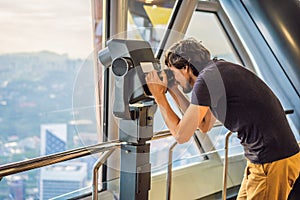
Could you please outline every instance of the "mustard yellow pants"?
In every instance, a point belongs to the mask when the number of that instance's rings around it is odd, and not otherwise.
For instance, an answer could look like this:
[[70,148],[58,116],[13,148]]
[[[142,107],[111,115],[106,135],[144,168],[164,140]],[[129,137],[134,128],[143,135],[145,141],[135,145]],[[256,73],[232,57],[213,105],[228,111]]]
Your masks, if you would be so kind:
[[290,157],[270,163],[260,164],[254,164],[247,160],[247,165],[245,171],[244,176],[238,196],[236,200],[286,200],[292,188],[300,173],[300,152]]

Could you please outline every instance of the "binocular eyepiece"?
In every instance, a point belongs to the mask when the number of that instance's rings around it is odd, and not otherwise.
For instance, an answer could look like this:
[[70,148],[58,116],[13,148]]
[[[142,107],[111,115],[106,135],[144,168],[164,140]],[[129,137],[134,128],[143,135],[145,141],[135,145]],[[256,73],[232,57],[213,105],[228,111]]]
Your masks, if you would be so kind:
[[166,72],[165,73],[167,78],[168,85],[168,88],[172,86],[175,82],[175,80],[173,72],[169,69],[163,69],[165,70],[159,71],[157,72],[160,79],[163,80],[162,73],[161,75],[162,71]]
[[[116,58],[112,63],[112,71],[115,76],[120,77],[124,77],[130,69],[134,68],[134,66],[132,60],[129,58],[123,57],[119,57],[121,58]],[[153,70],[155,69],[160,79],[163,80],[162,73],[163,71],[166,75],[168,84],[168,87],[172,86],[174,84],[175,80],[173,72],[169,69],[158,70],[160,69],[160,64],[158,63],[152,63],[153,66],[156,66],[152,68]],[[147,73],[144,72],[146,76]]]

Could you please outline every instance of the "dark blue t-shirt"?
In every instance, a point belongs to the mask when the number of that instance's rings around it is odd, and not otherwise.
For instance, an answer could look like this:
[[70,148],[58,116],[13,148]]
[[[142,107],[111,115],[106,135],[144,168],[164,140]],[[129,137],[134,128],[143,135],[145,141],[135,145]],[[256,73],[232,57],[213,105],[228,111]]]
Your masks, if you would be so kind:
[[253,73],[244,67],[224,61],[211,61],[199,74],[193,89],[191,103],[197,105],[209,106],[217,119],[222,122],[227,129],[234,132],[238,132],[238,137],[243,145],[246,157],[253,163],[267,163],[289,157],[299,152],[299,147],[294,135],[291,130],[280,102],[267,85]]

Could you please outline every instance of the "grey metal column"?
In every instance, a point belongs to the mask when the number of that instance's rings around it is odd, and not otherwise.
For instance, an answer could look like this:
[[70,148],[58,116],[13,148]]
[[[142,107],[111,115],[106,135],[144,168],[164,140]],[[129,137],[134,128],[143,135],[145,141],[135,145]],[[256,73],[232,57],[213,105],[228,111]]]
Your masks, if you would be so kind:
[[156,105],[151,105],[149,106],[137,107],[133,108],[135,113],[133,114],[137,117],[133,120],[121,120],[120,123],[119,137],[121,141],[125,141],[128,143],[121,146],[121,157],[120,192],[120,200],[148,200],[148,193],[150,189],[151,177],[150,150],[150,144],[145,142],[151,140],[153,133],[153,119],[156,108]]
[[121,164],[120,187],[120,200],[129,200],[127,199],[136,200],[148,200],[148,193],[150,189],[151,175],[151,165],[149,161],[150,159],[150,144],[136,145],[130,144],[132,145],[121,145]]

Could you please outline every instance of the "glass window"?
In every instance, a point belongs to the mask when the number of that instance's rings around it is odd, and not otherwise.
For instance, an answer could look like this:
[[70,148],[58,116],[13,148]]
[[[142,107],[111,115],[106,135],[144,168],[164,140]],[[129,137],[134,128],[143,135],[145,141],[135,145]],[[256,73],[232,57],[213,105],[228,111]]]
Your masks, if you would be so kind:
[[[211,53],[212,57],[216,57],[222,59],[232,62],[242,64],[238,57],[231,43],[215,13],[199,11],[195,11],[193,15],[185,36],[186,38],[193,37],[202,42],[204,46],[208,48]],[[211,140],[215,150],[217,150],[220,156],[223,157],[224,155],[222,149],[224,149],[225,143],[225,135],[228,130],[223,127],[216,127],[211,130],[207,135]],[[239,140],[235,136],[231,136],[229,145],[231,149],[228,154],[232,155],[239,154],[243,152],[242,148],[239,143]]]
[[149,42],[153,48],[153,50],[157,48],[162,38],[171,14],[173,7],[175,3],[175,0],[165,1],[146,1],[132,0],[129,1],[128,24],[128,32],[127,37],[131,39],[142,39]]
[[[151,3],[146,3],[139,1],[130,1],[129,5],[128,24],[128,32],[127,37],[130,39],[142,39],[148,41],[155,52],[162,38],[168,23],[175,1],[172,1],[159,4]],[[151,156],[150,156],[152,168],[152,172],[156,172],[165,171],[168,163],[168,152],[170,147],[175,141],[173,137],[169,137],[159,140],[151,141]],[[173,167],[180,167],[180,166],[203,160],[202,157],[193,158],[193,155],[200,155],[200,150],[192,138],[190,141],[183,145],[178,145],[174,148],[173,159]],[[154,119],[154,132],[162,131],[167,129],[167,127],[163,120],[161,113],[157,110]],[[173,109],[179,117],[182,115],[170,95],[168,93],[167,97]],[[191,157],[190,160],[186,158]]]
[[[169,155],[168,154],[170,148],[175,141],[176,140],[172,137],[169,137],[158,140],[155,140],[151,142],[151,155],[150,155],[152,170],[153,173],[159,172],[167,170],[168,160]],[[200,151],[196,146],[194,140],[190,140],[189,142],[179,145],[174,146],[173,154],[172,152],[173,157],[172,159],[173,163],[172,165],[173,169],[179,168],[185,165],[186,165],[204,160],[204,157],[198,156],[200,155]]]
[[[90,1],[78,0],[72,1],[58,0],[48,1],[28,0],[24,1],[10,0],[8,1],[0,1],[0,24],[1,28],[0,35],[0,117],[0,165],[54,153],[97,142],[96,127],[94,113],[94,93],[93,64],[90,56],[93,52],[91,5]],[[40,195],[41,183],[43,178],[49,180],[38,170],[34,170],[4,178],[0,183],[0,199],[38,199]],[[75,165],[84,171],[90,164],[86,157],[87,161],[79,160]],[[86,183],[87,176],[80,179],[80,183]],[[81,100],[77,100],[78,95],[85,96]]]
[[[129,7],[128,28],[128,32],[127,37],[130,39],[141,39],[149,41],[155,52],[155,50],[161,40],[171,13],[173,4],[160,6],[137,1],[130,1]],[[193,15],[184,38],[193,37],[203,42],[204,45],[211,51],[212,57],[215,57],[233,62],[240,63],[239,59],[215,13],[195,11]],[[172,137],[162,140],[152,141],[151,156],[152,170],[155,172],[166,169],[168,154],[169,148],[174,141]],[[180,145],[176,146],[174,155],[180,155],[176,158],[173,158],[174,162],[174,166],[179,166],[203,160],[203,157],[199,156],[201,151],[195,141],[192,139],[185,145]],[[224,148],[224,136],[226,131],[223,127],[223,132],[218,129],[213,129],[207,136],[213,141],[218,141],[215,145],[215,149],[219,149]],[[155,115],[154,130],[157,132],[168,129],[167,128],[158,109]],[[241,151],[240,146],[236,147],[238,142],[234,139],[231,139],[231,145],[235,146],[235,150],[230,153],[235,154]],[[171,97],[167,95],[172,107],[179,116],[181,116],[181,114]],[[190,157],[194,159],[182,159]],[[163,160],[166,162],[160,162]],[[189,98],[190,94],[187,95]]]
[[198,40],[202,41],[203,45],[209,49],[211,53],[212,57],[216,57],[220,59],[224,59],[231,62],[240,63],[240,61],[230,42],[230,41],[225,32],[222,26],[215,13],[195,11],[193,15],[190,23],[186,32],[186,37],[193,37]]

